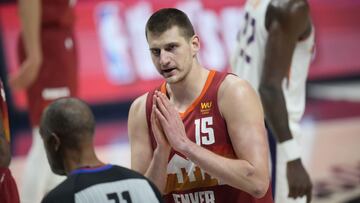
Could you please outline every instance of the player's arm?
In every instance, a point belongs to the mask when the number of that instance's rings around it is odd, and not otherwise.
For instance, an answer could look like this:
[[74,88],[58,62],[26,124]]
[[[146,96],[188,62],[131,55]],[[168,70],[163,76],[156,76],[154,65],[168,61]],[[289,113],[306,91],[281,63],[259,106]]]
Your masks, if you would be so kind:
[[[282,83],[284,79],[288,77],[293,54],[296,44],[300,38],[307,37],[311,31],[311,24],[309,16],[309,9],[307,3],[302,0],[293,0],[281,5],[269,5],[266,20],[266,25],[269,33],[265,53],[264,67],[259,88],[259,90],[265,113],[266,120],[277,139],[279,143],[293,139],[288,122],[288,115],[284,95],[282,89]],[[289,179],[289,184],[290,188],[289,197],[296,197],[308,194],[308,202],[311,195],[311,183],[308,175],[303,167],[300,159],[288,162],[288,167],[292,168],[290,173],[288,172],[288,177],[293,178],[299,177],[300,180],[293,180]]]
[[227,184],[244,191],[257,198],[264,196],[268,190],[269,182],[268,155],[268,146],[265,131],[262,108],[259,100],[253,89],[245,82],[234,76],[228,76],[220,87],[219,96],[219,107],[227,124],[229,133],[237,159],[226,158],[216,154],[194,143],[187,138],[183,124],[176,110],[170,103],[165,96],[159,93],[158,105],[159,107],[156,112],[163,127],[165,133],[172,147],[183,154],[205,171]]
[[259,89],[260,95],[263,103],[266,119],[277,138],[280,143],[293,138],[292,137],[288,123],[288,117],[285,100],[282,90],[282,83],[284,79],[288,77],[295,46],[301,36],[311,28],[311,24],[308,15],[308,6],[301,0],[297,1],[292,1],[291,5],[286,5],[291,8],[275,8],[270,4],[267,19],[272,22],[268,22],[268,32],[269,34],[266,46],[264,66]]
[[42,53],[40,39],[40,32],[41,10],[41,0],[19,0],[18,2],[22,31],[22,38],[24,45],[26,57],[22,63],[20,69],[14,76],[10,78],[10,85],[15,89],[22,89],[26,88],[32,84],[35,80],[38,74],[42,60]]
[[153,182],[158,187],[161,192],[164,192],[166,181],[166,175],[167,163],[170,152],[170,148],[163,147],[163,144],[158,144],[156,148],[153,153],[146,118],[146,102],[147,94],[136,99],[132,104],[130,108],[128,119],[128,129],[129,137],[131,148],[131,168],[143,174]]

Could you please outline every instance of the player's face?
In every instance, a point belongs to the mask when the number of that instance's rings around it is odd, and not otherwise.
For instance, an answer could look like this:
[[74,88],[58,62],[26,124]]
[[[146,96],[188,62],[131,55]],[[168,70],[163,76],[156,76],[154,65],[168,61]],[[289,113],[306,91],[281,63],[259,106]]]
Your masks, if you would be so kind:
[[66,174],[62,158],[61,153],[60,147],[61,143],[59,139],[55,134],[51,134],[50,132],[46,132],[45,130],[40,130],[40,132],[45,148],[48,161],[52,171],[56,174],[60,175],[64,175]]
[[197,36],[193,36],[191,39],[187,39],[182,35],[180,29],[176,25],[159,35],[156,35],[149,32],[147,36],[149,47],[151,54],[152,60],[159,73],[165,78],[168,83],[176,83],[183,80],[190,71],[199,48],[199,41]]

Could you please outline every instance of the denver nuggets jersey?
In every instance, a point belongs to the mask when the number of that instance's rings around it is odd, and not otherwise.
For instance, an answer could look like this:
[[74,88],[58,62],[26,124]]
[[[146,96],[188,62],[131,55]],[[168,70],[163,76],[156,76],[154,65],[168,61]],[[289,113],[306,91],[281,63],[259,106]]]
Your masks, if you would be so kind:
[[[265,26],[265,17],[268,6],[271,0],[248,0],[245,5],[244,10],[244,16],[243,25],[239,31],[237,45],[231,63],[233,71],[236,74],[240,77],[250,82],[254,89],[258,90],[263,69],[265,54],[265,49],[268,36],[268,33]],[[313,51],[314,43],[314,29],[312,29],[310,36],[303,40],[299,41],[296,45],[293,55],[290,69],[289,76],[283,80],[282,87],[284,94],[289,117],[289,121],[299,122],[304,112],[305,106],[305,84]]]
[[[196,165],[179,152],[172,150],[168,161],[167,170],[167,180],[164,199],[168,203],[193,203],[197,202],[208,203],[223,203],[227,202],[236,203],[244,202],[249,203],[271,203],[271,188],[264,198],[260,199],[256,199],[247,193],[225,184],[210,175]],[[185,112],[180,114],[183,121],[188,138],[202,147],[222,156],[230,158],[236,158],[236,156],[228,133],[226,123],[219,111],[217,97],[219,87],[227,74],[214,71],[210,71],[206,82],[200,95]],[[153,149],[157,146],[151,128],[151,124],[150,120],[152,104],[152,98],[154,90],[147,95],[146,110],[148,127]],[[166,87],[164,82],[159,89],[166,95]]]

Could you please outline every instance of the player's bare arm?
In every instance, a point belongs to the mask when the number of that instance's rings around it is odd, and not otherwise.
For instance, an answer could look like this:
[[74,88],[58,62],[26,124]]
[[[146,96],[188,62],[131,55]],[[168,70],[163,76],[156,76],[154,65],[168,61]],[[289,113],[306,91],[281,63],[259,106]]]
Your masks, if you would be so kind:
[[269,184],[268,153],[267,141],[265,136],[265,132],[262,109],[260,102],[253,89],[243,81],[234,76],[228,76],[224,81],[219,90],[219,108],[225,119],[227,124],[230,137],[232,141],[235,152],[238,159],[231,159],[220,156],[195,144],[187,138],[183,124],[178,112],[169,101],[166,96],[159,92],[156,92],[157,97],[156,101],[157,105],[156,113],[171,146],[176,150],[183,154],[196,164],[213,176],[227,184],[247,192],[255,197],[260,198],[266,194]]
[[278,141],[281,142],[292,138],[288,124],[288,119],[285,101],[282,89],[282,83],[283,79],[288,77],[291,61],[295,46],[299,39],[310,33],[311,25],[308,15],[308,5],[301,0],[297,0],[279,5],[270,5],[267,13],[266,24],[269,34],[266,49],[266,53],[263,72],[259,89],[265,112],[266,118],[274,132],[278,137]]
[[40,39],[40,29],[41,9],[41,5],[40,0],[35,0],[31,1],[25,0],[18,0],[22,31],[22,38],[25,50],[26,57],[20,66],[20,68],[16,74],[10,78],[9,82],[12,88],[17,89],[24,89],[30,86],[36,79],[39,72],[42,61],[42,55]]
[[[311,31],[311,22],[309,16],[309,8],[307,2],[303,0],[295,0],[291,1],[273,1],[268,8],[266,18],[266,26],[269,34],[265,52],[264,70],[262,74],[261,82],[259,88],[260,95],[262,100],[267,122],[274,133],[279,143],[289,140],[293,138],[289,127],[287,110],[284,95],[282,91],[282,83],[284,79],[288,77],[291,62],[296,43],[301,39],[307,37]],[[302,164],[300,159],[289,162],[287,166],[289,187],[289,196],[294,198],[306,195],[309,203],[311,200],[311,184],[310,179]]]
[[131,148],[131,168],[143,174],[156,184],[156,185],[162,193],[165,188],[166,180],[166,176],[167,162],[171,149],[162,133],[162,131],[159,127],[157,119],[154,113],[152,113],[151,118],[151,125],[157,145],[157,146],[153,153],[150,138],[148,131],[148,127],[146,119],[146,103],[147,93],[135,100],[131,106],[129,113],[128,123],[128,127],[129,137]]

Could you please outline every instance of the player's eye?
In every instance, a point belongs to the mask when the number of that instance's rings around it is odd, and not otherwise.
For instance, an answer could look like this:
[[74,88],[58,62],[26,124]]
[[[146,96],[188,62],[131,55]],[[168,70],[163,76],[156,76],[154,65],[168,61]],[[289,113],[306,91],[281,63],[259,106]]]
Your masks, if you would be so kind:
[[166,48],[165,50],[168,51],[174,51],[176,49],[177,45],[175,44],[169,44]]
[[152,55],[157,56],[161,55],[160,54],[160,49],[150,49]]

